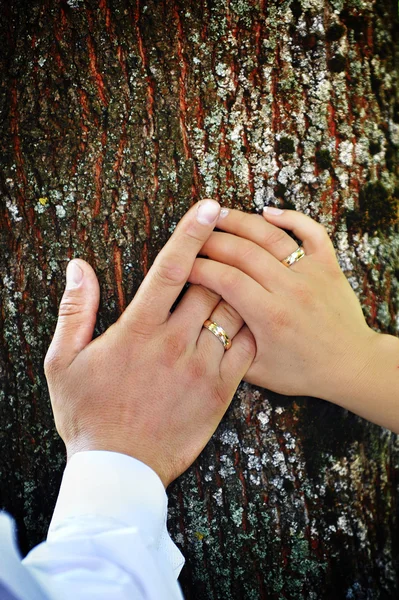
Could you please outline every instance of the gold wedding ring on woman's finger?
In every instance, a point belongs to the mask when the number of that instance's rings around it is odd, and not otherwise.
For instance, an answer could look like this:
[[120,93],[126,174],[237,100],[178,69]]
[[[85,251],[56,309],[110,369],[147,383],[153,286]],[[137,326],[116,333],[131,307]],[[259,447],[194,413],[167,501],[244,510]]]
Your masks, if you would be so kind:
[[284,259],[280,262],[285,266],[289,267],[293,264],[298,261],[305,256],[305,253],[302,247],[298,247],[297,249]]
[[219,340],[223,344],[225,351],[231,348],[232,343],[229,337],[224,329],[215,322],[208,319],[204,322],[203,326],[213,333]]

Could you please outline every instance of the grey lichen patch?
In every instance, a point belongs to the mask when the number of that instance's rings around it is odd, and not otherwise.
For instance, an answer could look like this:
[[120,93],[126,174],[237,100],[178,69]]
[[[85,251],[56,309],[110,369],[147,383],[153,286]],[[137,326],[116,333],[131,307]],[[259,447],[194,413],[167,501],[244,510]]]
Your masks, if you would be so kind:
[[232,12],[236,14],[239,18],[239,23],[246,27],[250,27],[252,23],[253,18],[257,16],[256,12],[252,3],[247,0],[231,0],[229,3],[229,7]]
[[381,302],[381,303],[378,308],[377,314],[377,318],[379,322],[383,329],[383,330],[387,331],[388,330],[392,320],[392,316],[391,316],[389,304],[386,302]]
[[339,149],[339,161],[348,167],[351,167],[353,164],[353,160],[354,148],[353,143],[349,140],[345,140],[340,143]]
[[63,219],[61,218],[65,218],[66,214],[66,212],[65,208],[61,205],[56,205],[55,210],[56,208],[56,213],[58,218]]

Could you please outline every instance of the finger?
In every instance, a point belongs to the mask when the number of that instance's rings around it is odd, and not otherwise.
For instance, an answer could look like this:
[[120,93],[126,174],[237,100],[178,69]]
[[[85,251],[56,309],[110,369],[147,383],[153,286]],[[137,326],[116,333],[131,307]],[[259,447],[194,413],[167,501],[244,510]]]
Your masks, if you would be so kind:
[[234,342],[230,350],[225,352],[220,365],[220,376],[225,385],[230,386],[235,389],[248,371],[256,355],[256,343],[252,334],[246,325],[244,325],[234,339]]
[[297,248],[297,244],[284,230],[269,223],[258,214],[249,214],[236,210],[229,210],[227,214],[223,212],[217,223],[217,228],[240,237],[250,240],[267,251],[279,260],[283,260]]
[[256,331],[259,324],[259,319],[263,318],[263,315],[267,316],[268,309],[272,304],[272,295],[258,283],[246,274],[235,268],[230,266],[207,259],[197,258],[195,262],[189,278],[190,283],[199,284],[217,293],[237,311],[251,330]]
[[281,286],[281,282],[290,276],[289,271],[284,265],[271,254],[260,246],[247,239],[221,232],[213,232],[202,248],[201,255],[204,255],[215,261],[230,265],[239,269],[251,277],[269,291],[278,290]]
[[177,226],[172,236],[158,255],[133,300],[122,316],[124,321],[146,326],[163,324],[168,318],[170,310],[187,280],[198,252],[213,230],[220,212],[220,206],[216,201],[208,199],[199,202],[186,213]]
[[334,248],[330,239],[324,226],[314,220],[308,216],[300,212],[291,210],[284,210],[273,207],[264,207],[263,217],[272,224],[292,231],[298,239],[302,240],[303,247],[307,256],[315,254],[320,257],[324,256],[330,259],[336,257]]
[[81,259],[74,259],[68,263],[66,275],[67,280],[66,287],[60,304],[57,324],[54,336],[45,358],[45,370],[49,371],[54,366],[66,368],[71,364],[74,359],[92,340],[100,298],[100,293],[98,281],[94,271],[90,265]]
[[171,316],[168,322],[168,326],[175,327],[186,334],[186,339],[192,340],[195,345],[203,327],[204,322],[219,303],[221,299],[218,294],[200,285],[191,285]]
[[[231,343],[244,324],[244,321],[236,310],[226,302],[223,299],[215,308],[213,312],[206,318],[224,329]],[[219,338],[213,333],[203,326],[197,344],[197,348],[205,356],[214,355],[222,360],[223,354],[227,351]]]
[[226,351],[222,360],[219,365],[219,381],[218,392],[213,408],[218,419],[220,421],[227,409],[241,380],[249,369],[256,355],[256,344],[254,338],[248,328],[245,325],[239,332],[235,338],[233,347],[228,351]]

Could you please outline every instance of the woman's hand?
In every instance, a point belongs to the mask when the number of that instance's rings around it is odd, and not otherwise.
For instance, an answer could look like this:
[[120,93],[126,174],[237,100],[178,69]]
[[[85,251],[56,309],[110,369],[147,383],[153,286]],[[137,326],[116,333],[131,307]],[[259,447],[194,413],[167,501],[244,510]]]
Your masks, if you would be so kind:
[[[220,212],[219,204],[211,200],[204,200],[194,207],[181,220],[171,238],[160,253],[131,303],[116,323],[97,339],[92,340],[99,300],[99,285],[93,269],[83,260],[72,260],[67,269],[67,287],[61,301],[56,331],[45,360],[45,367],[57,429],[66,446],[68,458],[79,450],[109,450],[127,454],[144,462],[156,471],[166,486],[192,463],[210,438],[227,408],[241,379],[250,366],[256,351],[253,337],[237,313],[215,294],[200,286],[192,286],[171,315],[170,310],[187,280],[197,255],[214,228]],[[202,325],[209,318],[219,323],[233,340],[233,347],[226,352],[221,342]]]
[[[189,281],[200,284],[219,294],[238,311],[254,335],[257,347],[256,357],[244,379],[249,382],[285,394],[307,395],[330,399],[332,389],[338,385],[337,380],[351,368],[352,383],[372,359],[378,335],[367,326],[360,304],[338,264],[332,244],[324,227],[302,213],[286,210],[276,213],[269,209],[263,217],[232,210],[216,225],[225,232],[213,232],[200,253],[210,258],[196,260]],[[287,268],[281,261],[297,249],[297,244],[282,228],[293,231],[297,238],[303,240],[304,258]]]

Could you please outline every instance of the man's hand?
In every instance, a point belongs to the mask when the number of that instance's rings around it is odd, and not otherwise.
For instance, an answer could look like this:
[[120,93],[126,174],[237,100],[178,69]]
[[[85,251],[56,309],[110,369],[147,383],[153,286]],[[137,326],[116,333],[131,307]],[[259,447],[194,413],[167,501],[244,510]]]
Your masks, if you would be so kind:
[[[197,254],[212,232],[220,213],[220,206],[212,200],[204,200],[190,210],[181,221],[170,239],[158,256],[131,303],[116,323],[96,340],[92,339],[99,302],[99,286],[93,269],[81,259],[70,261],[67,271],[67,287],[61,301],[56,331],[45,360],[45,368],[57,430],[66,444],[68,459],[76,452],[87,450],[109,450],[123,453],[139,459],[155,470],[166,486],[192,463],[210,438],[227,408],[241,379],[249,368],[256,352],[254,339],[238,314],[214,293],[200,286],[192,285],[172,315],[170,310],[189,276]],[[226,352],[218,339],[202,325],[207,318],[217,321],[227,332],[233,341],[231,349]]]

